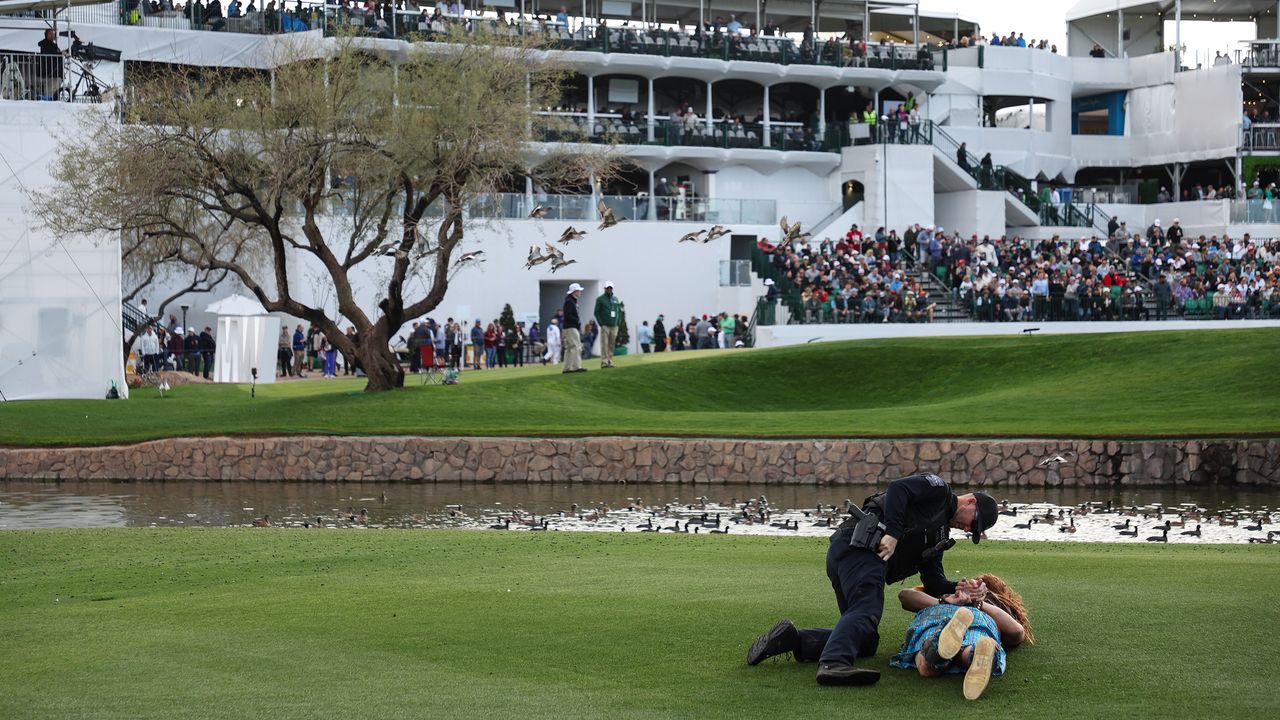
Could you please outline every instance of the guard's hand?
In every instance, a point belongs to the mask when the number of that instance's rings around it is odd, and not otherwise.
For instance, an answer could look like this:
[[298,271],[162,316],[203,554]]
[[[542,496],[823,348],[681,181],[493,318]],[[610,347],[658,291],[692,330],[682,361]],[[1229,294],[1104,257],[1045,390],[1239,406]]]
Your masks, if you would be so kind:
[[881,560],[886,562],[891,558],[895,551],[898,540],[892,536],[884,535],[879,545],[878,554]]

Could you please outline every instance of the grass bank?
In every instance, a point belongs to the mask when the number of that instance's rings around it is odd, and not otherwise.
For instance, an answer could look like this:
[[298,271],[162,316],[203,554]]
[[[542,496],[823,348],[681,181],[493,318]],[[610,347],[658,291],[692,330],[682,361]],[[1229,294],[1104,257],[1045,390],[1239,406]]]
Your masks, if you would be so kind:
[[[424,531],[338,532],[265,529],[14,531],[0,535],[0,718],[354,717],[707,718],[825,717],[845,714],[881,718],[943,717],[967,710],[957,678],[928,681],[885,667],[909,619],[890,602],[881,629],[882,682],[873,689],[819,688],[812,667],[786,661],[748,669],[742,659],[753,636],[783,615],[803,625],[830,624],[837,612],[823,569],[824,539]],[[1280,621],[1280,554],[1274,547],[1078,545],[991,543],[958,547],[947,555],[953,574],[997,570],[1025,594],[1040,644],[1012,652],[1007,676],[995,681],[979,706],[989,717],[1267,717],[1280,700],[1274,680],[1274,629]]]
[[1280,376],[1273,367],[1280,354],[1280,330],[1218,330],[1100,335],[921,339],[825,343],[767,350],[689,352],[620,358],[618,368],[570,376],[542,367],[464,373],[460,386],[421,386],[411,377],[410,387],[393,393],[364,394],[359,379],[261,385],[254,400],[245,386],[184,386],[161,399],[155,389],[140,390],[130,402],[42,401],[0,404],[0,445],[75,445],[216,434],[284,434],[569,435],[630,434],[792,437],[835,436],[933,436],[1172,437],[1280,434]]

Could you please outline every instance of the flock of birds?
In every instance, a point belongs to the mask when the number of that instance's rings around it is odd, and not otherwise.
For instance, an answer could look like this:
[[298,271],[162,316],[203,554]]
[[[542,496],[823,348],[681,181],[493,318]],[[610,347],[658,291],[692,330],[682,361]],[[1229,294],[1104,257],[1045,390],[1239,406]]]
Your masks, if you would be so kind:
[[[578,261],[565,256],[564,252],[551,243],[530,245],[524,268],[530,269],[549,262],[552,274]],[[679,237],[678,243],[692,242],[706,244],[734,232],[718,223],[709,228],[690,232]],[[779,222],[785,244],[807,240],[812,234],[802,231],[800,222],[790,223],[784,215]],[[601,221],[596,231],[604,231],[617,225],[626,218],[618,219],[613,210],[602,199],[596,204]],[[411,253],[398,242],[385,244],[375,249],[373,255],[385,257],[393,257],[399,260],[408,258]],[[478,265],[486,261],[484,250],[460,253],[452,266],[455,271],[465,265]],[[580,230],[570,225],[561,234],[557,243],[563,245],[582,240],[589,234],[587,230]],[[537,204],[528,215],[528,219],[546,219],[550,214],[551,208]],[[415,259],[420,259],[434,252],[430,248],[415,253]]]
[[[412,528],[445,527],[515,531],[580,531],[649,532],[826,536],[847,517],[854,502],[848,499],[837,505],[817,504],[813,509],[776,509],[764,495],[718,503],[702,496],[684,504],[678,500],[649,506],[640,498],[633,498],[617,508],[603,502],[585,506],[574,503],[566,510],[539,514],[522,509],[470,511],[461,504],[446,505],[443,510],[429,513],[388,513],[376,518],[365,508],[333,509],[329,515],[273,521],[269,515],[252,522],[257,528],[278,525],[307,528]],[[997,539],[1077,540],[1099,542],[1228,542],[1258,544],[1280,544],[1280,514],[1266,508],[1210,511],[1188,503],[1170,508],[1159,504],[1119,507],[1110,502],[1091,502],[1069,507],[1040,504],[1013,504],[1005,500],[1000,509],[1001,520],[989,534]]]
[[[1168,543],[1171,535],[1193,539],[1204,539],[1206,530],[1213,534],[1213,528],[1239,528],[1247,532],[1266,534],[1244,538],[1249,544],[1280,544],[1280,528],[1268,531],[1267,526],[1279,523],[1269,509],[1257,510],[1242,509],[1209,511],[1192,504],[1167,507],[1159,503],[1147,506],[1116,507],[1111,501],[1084,503],[1073,507],[1041,509],[1034,505],[1011,505],[1006,501],[1001,504],[1000,515],[1022,520],[1011,525],[1013,530],[1030,531],[1046,525],[1062,534],[1074,534],[1078,532],[1077,518],[1093,517],[1094,530],[1108,530],[1118,538],[1131,538],[1153,543]],[[1099,528],[1095,523],[1100,517],[1104,525]]]
[[[540,246],[536,244],[530,246],[526,260],[525,269],[531,269],[545,263],[550,263],[550,271],[554,273],[578,261],[567,258],[562,250],[548,242]],[[716,223],[710,228],[691,232],[681,236],[678,242],[694,242],[709,243],[734,231]],[[615,226],[624,220],[617,218],[613,210],[602,200],[597,202],[597,210],[601,219],[597,231],[603,231]],[[557,242],[562,245],[583,240],[589,232],[570,225],[561,234]],[[528,219],[546,219],[551,211],[547,206],[537,205],[529,214]],[[788,228],[785,216],[782,221],[784,231]],[[799,223],[795,223],[795,232],[799,235]]]

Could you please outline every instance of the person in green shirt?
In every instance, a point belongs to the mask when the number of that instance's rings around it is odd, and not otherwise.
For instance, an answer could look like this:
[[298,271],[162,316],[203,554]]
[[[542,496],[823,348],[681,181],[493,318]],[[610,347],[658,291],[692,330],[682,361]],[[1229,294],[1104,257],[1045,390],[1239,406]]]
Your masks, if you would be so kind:
[[736,329],[736,322],[735,318],[732,314],[724,313],[720,322],[720,327],[721,335],[724,339],[724,348],[730,349],[734,348],[736,337],[735,333]]
[[622,313],[622,303],[614,293],[614,285],[612,281],[606,281],[604,285],[604,294],[597,298],[594,309],[594,317],[600,329],[601,361],[601,369],[613,367],[612,359]]

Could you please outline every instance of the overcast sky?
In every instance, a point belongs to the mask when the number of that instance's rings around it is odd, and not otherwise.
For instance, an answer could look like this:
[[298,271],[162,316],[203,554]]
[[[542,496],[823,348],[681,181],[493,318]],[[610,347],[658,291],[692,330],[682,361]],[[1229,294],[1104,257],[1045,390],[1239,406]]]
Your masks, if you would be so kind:
[[[1022,32],[1026,38],[1047,39],[1065,52],[1065,17],[1068,10],[1076,4],[1078,0],[920,0],[920,10],[925,11],[959,12],[964,16],[976,19],[987,38],[993,33]],[[1225,23],[1193,22],[1183,21],[1183,42],[1191,56],[1198,50],[1207,51],[1234,49],[1238,40],[1252,39],[1254,35],[1252,23]],[[1171,27],[1166,33],[1172,45],[1173,33]]]

